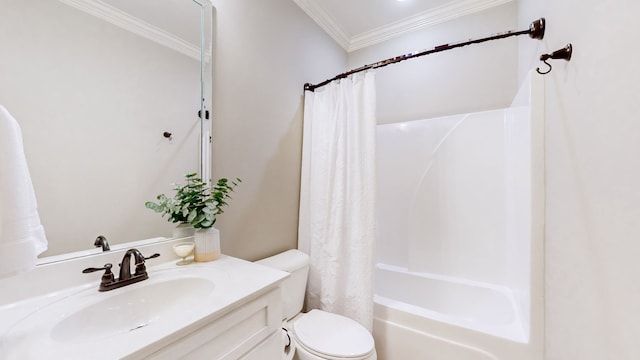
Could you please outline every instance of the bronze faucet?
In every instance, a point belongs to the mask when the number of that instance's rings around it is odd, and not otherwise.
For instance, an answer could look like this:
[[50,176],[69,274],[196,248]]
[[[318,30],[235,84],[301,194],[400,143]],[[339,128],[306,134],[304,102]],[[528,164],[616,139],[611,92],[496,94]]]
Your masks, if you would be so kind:
[[[89,273],[102,270],[105,270],[100,283],[99,291],[108,291],[148,279],[148,274],[146,270],[145,261],[149,259],[159,257],[159,252],[148,257],[144,257],[138,249],[129,249],[125,254],[120,265],[119,279],[115,279],[111,269],[113,265],[109,263],[101,268],[88,268],[81,271],[84,273]],[[131,274],[131,257],[134,256],[135,266],[135,270],[133,274]]]
[[94,243],[94,246],[97,247],[102,247],[102,251],[110,251],[110,247],[106,237],[105,237],[101,235],[97,237]]
[[131,272],[131,268],[130,263],[132,255],[135,261],[135,271],[132,277],[140,276],[144,276],[148,277],[146,270],[145,261],[144,257],[139,250],[135,249],[129,249],[125,254],[120,265],[119,280],[123,281],[132,278]]

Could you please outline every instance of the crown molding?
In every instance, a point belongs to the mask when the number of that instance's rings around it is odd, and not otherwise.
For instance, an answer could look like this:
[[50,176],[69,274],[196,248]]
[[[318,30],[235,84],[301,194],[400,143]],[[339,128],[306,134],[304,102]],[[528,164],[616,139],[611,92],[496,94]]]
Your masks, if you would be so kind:
[[405,19],[356,35],[351,38],[349,48],[346,50],[349,52],[379,43],[402,35],[406,33],[445,22],[467,15],[478,12],[513,1],[514,0],[455,0],[441,6],[433,8]]
[[158,27],[148,23],[99,0],[57,0],[63,3],[84,12],[104,20],[114,25],[148,39],[197,60],[200,60],[200,47],[193,44]]
[[350,44],[350,39],[338,25],[332,17],[319,5],[317,0],[293,0],[298,6],[322,28],[326,32],[344,49],[348,51]]
[[511,2],[512,0],[454,0],[442,5],[390,24],[350,37],[340,28],[327,12],[318,5],[319,0],[292,0],[338,43],[341,47],[350,52],[395,38],[406,33],[452,20],[457,18]]

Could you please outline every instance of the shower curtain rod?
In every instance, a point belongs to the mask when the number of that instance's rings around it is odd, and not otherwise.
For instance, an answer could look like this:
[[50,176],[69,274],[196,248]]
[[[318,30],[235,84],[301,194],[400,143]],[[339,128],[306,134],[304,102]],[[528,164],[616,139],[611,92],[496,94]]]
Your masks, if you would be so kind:
[[545,31],[545,18],[540,18],[531,23],[528,30],[517,31],[517,32],[510,31],[483,38],[470,40],[463,42],[447,44],[437,46],[432,49],[415,53],[411,53],[391,58],[357,68],[338,75],[315,85],[308,83],[304,84],[304,90],[313,91],[318,88],[328,84],[333,81],[345,78],[353,74],[371,69],[375,69],[406,60],[434,53],[440,52],[473,44],[510,37],[528,34],[532,39],[543,39]]

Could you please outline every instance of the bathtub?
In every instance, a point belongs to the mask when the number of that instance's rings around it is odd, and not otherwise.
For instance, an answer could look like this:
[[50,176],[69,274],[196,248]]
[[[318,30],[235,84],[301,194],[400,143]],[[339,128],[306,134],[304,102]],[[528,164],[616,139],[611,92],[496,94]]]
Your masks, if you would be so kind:
[[511,289],[501,286],[432,274],[410,272],[405,268],[378,263],[375,270],[376,292],[374,299],[374,327],[373,331],[379,360],[487,360],[536,359],[531,349],[533,345],[529,336],[529,328],[524,309],[528,304],[520,300],[528,297],[518,295]]
[[473,281],[432,274],[411,272],[404,268],[378,263],[375,271],[376,287],[376,294],[374,300],[377,304],[422,317],[500,337],[522,343],[527,343],[529,336],[527,323],[529,319],[521,319],[527,311],[519,311],[525,304],[518,304],[512,290],[506,287]]
[[543,83],[540,77],[530,77],[509,108],[381,125],[377,127],[376,179],[377,229],[373,334],[380,360],[539,360],[543,359],[544,319],[543,283],[544,201]]

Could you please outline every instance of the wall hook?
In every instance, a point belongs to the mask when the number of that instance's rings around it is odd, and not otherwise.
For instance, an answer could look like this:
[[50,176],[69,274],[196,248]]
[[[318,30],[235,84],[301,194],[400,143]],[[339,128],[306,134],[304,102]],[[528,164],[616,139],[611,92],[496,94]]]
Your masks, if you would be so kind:
[[170,140],[172,140],[172,133],[170,132],[165,131],[163,134],[164,137]]
[[572,44],[570,43],[563,48],[555,51],[550,54],[544,54],[540,56],[540,61],[543,61],[548,67],[548,71],[540,71],[540,68],[535,68],[538,73],[543,75],[548,73],[552,70],[552,66],[546,60],[553,59],[562,59],[570,62],[572,55]]
[[549,74],[547,73],[551,72],[552,68],[551,64],[548,63],[547,60],[541,60],[548,66],[548,70],[543,72],[542,70],[541,72],[539,67],[536,68],[537,73],[541,74],[542,75]]

